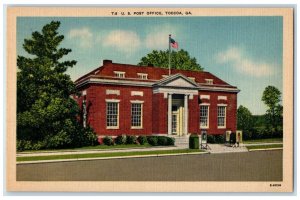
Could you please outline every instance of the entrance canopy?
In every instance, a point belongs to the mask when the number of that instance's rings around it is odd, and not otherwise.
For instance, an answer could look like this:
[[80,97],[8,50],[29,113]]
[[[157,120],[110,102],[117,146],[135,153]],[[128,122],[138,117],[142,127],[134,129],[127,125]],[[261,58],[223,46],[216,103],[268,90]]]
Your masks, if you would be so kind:
[[173,74],[175,75],[171,75],[161,80],[153,85],[153,93],[164,93],[164,97],[167,98],[167,94],[180,94],[189,95],[191,99],[193,96],[194,95],[198,95],[199,86],[193,81],[187,77],[181,74]]

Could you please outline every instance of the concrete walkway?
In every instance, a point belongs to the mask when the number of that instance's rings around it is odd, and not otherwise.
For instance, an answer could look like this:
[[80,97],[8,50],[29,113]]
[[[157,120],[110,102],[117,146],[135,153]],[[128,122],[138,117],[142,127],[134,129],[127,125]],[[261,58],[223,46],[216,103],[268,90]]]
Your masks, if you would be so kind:
[[146,151],[166,150],[188,149],[187,148],[189,147],[185,146],[160,146],[156,147],[150,147],[130,148],[125,148],[105,149],[86,149],[72,150],[50,151],[30,152],[21,152],[17,153],[17,157],[22,157],[41,156],[60,155],[80,154],[102,153],[121,152],[134,152],[139,151],[137,152]]
[[243,152],[248,152],[248,149],[245,147],[244,146],[236,147],[225,146],[224,144],[208,144],[208,152],[213,153],[226,153]]
[[[17,157],[41,156],[60,155],[81,154],[103,153],[122,152],[150,151],[163,150],[171,150],[184,149],[188,149],[188,144],[179,144],[181,145],[173,146],[165,146],[147,147],[125,148],[103,149],[84,149],[56,150],[50,151],[44,150],[46,151],[30,152],[19,152],[17,153]],[[208,147],[210,147],[206,150],[211,153],[224,153],[243,152],[247,152],[248,150],[245,146],[260,145],[283,144],[281,143],[254,143],[250,144],[241,144],[240,147],[230,147],[226,146],[223,144],[208,144]]]

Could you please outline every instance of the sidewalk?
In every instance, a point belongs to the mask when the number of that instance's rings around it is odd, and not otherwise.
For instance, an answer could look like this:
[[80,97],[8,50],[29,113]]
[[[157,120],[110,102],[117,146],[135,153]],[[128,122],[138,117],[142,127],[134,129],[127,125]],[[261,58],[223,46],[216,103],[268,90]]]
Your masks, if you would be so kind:
[[42,156],[57,155],[61,155],[80,154],[84,154],[99,153],[103,153],[122,152],[134,152],[139,151],[139,152],[143,151],[147,151],[166,150],[171,150],[184,149],[188,149],[188,147],[182,146],[158,146],[154,147],[147,147],[129,148],[125,148],[105,149],[90,149],[82,150],[84,149],[76,150],[63,150],[59,151],[57,150],[53,151],[33,152],[21,152],[17,153],[17,157]]
[[248,152],[248,149],[245,147],[244,146],[236,147],[225,146],[224,144],[208,144],[209,147],[208,152],[213,153],[227,153],[244,152]]

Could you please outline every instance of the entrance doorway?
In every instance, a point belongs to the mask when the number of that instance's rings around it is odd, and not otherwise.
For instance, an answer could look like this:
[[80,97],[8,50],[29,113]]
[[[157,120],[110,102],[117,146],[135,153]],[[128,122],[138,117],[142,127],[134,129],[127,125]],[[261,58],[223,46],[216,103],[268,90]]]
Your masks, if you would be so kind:
[[182,136],[183,134],[184,116],[184,97],[183,95],[179,95],[175,94],[177,95],[173,95],[172,100],[172,134],[175,135]]

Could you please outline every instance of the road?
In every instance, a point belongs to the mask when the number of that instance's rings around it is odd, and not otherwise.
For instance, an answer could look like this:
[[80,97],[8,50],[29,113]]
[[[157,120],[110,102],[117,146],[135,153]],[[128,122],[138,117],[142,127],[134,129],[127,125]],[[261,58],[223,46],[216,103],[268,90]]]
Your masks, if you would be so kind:
[[62,162],[30,164],[17,164],[17,181],[282,181],[282,150],[274,150],[272,151],[262,151],[235,153],[212,154],[192,155],[187,155],[160,157],[134,158],[120,159]]

